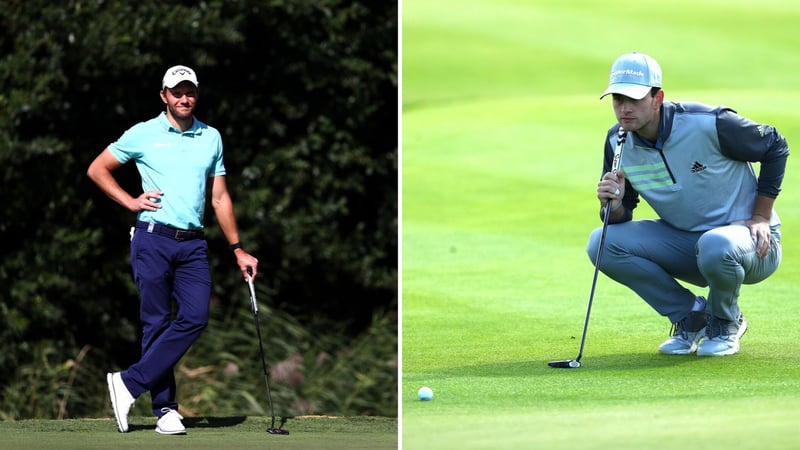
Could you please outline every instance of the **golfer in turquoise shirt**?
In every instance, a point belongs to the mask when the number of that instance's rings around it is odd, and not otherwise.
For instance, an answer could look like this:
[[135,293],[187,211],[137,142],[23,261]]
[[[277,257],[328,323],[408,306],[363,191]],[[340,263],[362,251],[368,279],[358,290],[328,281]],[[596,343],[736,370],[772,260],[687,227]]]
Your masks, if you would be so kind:
[[[177,403],[174,367],[207,325],[211,288],[211,280],[207,254],[208,245],[203,236],[203,224],[207,187],[210,182],[211,203],[222,231],[236,256],[237,263],[244,278],[257,273],[257,259],[245,251],[241,245],[232,202],[226,185],[222,141],[218,131],[197,119],[193,114],[199,95],[199,84],[194,70],[185,66],[173,66],[163,76],[160,97],[166,110],[154,118],[133,126],[99,155],[89,166],[88,175],[109,197],[138,216],[131,240],[131,262],[135,281],[141,297],[140,317],[143,331],[140,360],[123,371],[106,374],[112,406],[120,432],[128,432],[128,414],[136,398],[148,391],[151,395],[153,412],[158,418],[156,432],[163,434],[186,434]],[[133,196],[120,187],[112,172],[131,160],[135,161],[142,180],[142,193]],[[172,299],[177,303],[177,316],[172,320]]]

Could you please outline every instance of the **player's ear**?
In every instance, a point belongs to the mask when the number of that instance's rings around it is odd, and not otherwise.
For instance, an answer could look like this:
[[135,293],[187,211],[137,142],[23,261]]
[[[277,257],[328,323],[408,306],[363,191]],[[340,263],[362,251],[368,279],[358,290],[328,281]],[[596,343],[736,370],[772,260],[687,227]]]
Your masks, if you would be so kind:
[[655,104],[656,108],[661,108],[659,107],[663,104],[664,98],[664,93],[663,89],[659,89],[655,96]]

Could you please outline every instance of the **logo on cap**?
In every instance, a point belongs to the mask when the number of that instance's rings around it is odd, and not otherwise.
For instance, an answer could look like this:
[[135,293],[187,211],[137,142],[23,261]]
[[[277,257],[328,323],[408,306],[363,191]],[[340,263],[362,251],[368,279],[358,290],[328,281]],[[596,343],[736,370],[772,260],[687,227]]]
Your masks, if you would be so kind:
[[191,75],[193,74],[192,70],[186,67],[178,67],[173,70],[172,73],[173,76],[178,75],[182,76],[185,75]]
[[616,70],[611,72],[610,79],[613,80],[620,78],[624,76],[628,76],[644,78],[645,74],[642,70],[627,69],[623,69],[621,70]]

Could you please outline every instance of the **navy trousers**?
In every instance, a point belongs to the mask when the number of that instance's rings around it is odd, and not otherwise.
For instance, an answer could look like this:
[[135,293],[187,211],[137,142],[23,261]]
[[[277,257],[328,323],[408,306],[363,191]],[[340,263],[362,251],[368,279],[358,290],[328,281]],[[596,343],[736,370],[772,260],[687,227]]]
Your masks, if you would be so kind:
[[[151,394],[153,413],[160,417],[162,408],[178,409],[174,367],[207,326],[211,288],[211,280],[207,254],[207,242],[203,239],[178,240],[142,229],[136,229],[131,241],[131,261],[134,279],[141,298],[140,317],[143,334],[141,345],[142,358],[122,373],[122,380],[135,399],[148,390]],[[177,307],[173,316],[173,299]]]

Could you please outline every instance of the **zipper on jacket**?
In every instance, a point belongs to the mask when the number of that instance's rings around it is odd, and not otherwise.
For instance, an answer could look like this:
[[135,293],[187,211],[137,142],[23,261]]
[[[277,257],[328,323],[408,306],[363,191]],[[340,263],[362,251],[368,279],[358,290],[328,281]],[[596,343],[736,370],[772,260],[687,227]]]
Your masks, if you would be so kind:
[[677,184],[674,176],[665,157],[662,149],[658,149],[659,154],[670,177],[673,184]]

